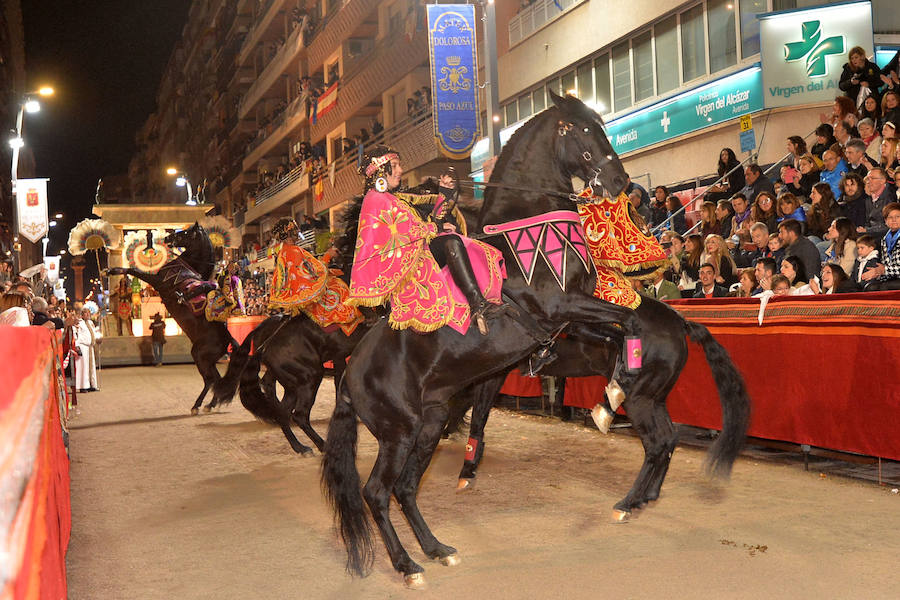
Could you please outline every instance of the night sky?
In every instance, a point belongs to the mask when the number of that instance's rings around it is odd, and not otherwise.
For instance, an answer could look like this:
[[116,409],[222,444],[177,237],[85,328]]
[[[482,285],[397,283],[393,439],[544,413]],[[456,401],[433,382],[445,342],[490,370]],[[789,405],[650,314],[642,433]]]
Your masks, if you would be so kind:
[[134,155],[134,135],[155,108],[155,100],[163,70],[185,23],[192,0],[22,0],[25,39],[28,89],[33,90],[44,84],[52,85],[57,92],[54,97],[42,102],[42,112],[26,116],[24,138],[35,154],[37,177],[49,177],[50,216],[60,211],[65,215],[63,223],[52,230],[48,254],[55,254],[65,247],[69,230],[83,218],[90,216],[97,182],[100,177],[127,172],[129,160]]

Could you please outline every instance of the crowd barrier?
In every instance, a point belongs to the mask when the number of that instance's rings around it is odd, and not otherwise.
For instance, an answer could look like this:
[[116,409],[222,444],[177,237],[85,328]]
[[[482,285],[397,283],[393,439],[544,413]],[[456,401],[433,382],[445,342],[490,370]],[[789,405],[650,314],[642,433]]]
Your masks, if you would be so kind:
[[17,600],[40,598],[63,598],[67,596],[65,558],[71,527],[69,480],[69,462],[63,437],[67,403],[64,378],[61,371],[58,335],[44,327],[18,327],[0,326],[0,600]]
[[[764,305],[757,299],[723,298],[666,302],[688,319],[704,324],[726,349],[745,378],[752,408],[749,436],[794,443],[900,461],[900,318],[900,292],[880,292],[838,295],[773,297]],[[666,404],[674,422],[710,429],[721,428],[721,409],[716,389],[702,349],[689,342],[689,359]],[[606,381],[603,377],[567,378],[564,404],[591,409],[602,395]],[[539,380],[512,373],[500,393],[522,396],[541,396]]]

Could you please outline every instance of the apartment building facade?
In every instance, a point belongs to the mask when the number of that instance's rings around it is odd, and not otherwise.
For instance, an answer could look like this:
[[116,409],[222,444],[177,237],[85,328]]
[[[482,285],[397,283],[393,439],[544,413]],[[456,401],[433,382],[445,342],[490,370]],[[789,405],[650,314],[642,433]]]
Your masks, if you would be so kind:
[[[138,152],[129,164],[134,196],[151,201],[176,201],[185,194],[165,172],[169,165],[186,175],[207,204],[212,202],[243,231],[246,240],[264,245],[273,224],[282,216],[326,218],[331,223],[343,204],[363,188],[356,166],[361,152],[377,143],[387,143],[402,154],[406,183],[414,184],[453,163],[441,157],[434,142],[430,105],[424,99],[429,87],[427,34],[424,22],[424,4],[408,0],[194,0],[182,37],[172,54],[158,92],[157,109],[137,134]],[[456,163],[462,173],[468,168],[468,162]]]
[[[619,3],[611,0],[496,0],[500,99],[501,140],[507,139],[517,126],[548,105],[548,90],[575,94],[593,106],[604,118],[612,141],[632,177],[646,186],[678,182],[714,172],[720,149],[731,146],[742,159],[749,154],[740,152],[739,113],[751,115],[761,164],[775,162],[785,154],[785,139],[791,135],[808,136],[819,123],[819,113],[830,112],[833,97],[843,93],[835,89],[829,98],[770,108],[768,100],[734,111],[732,118],[715,118],[707,112],[706,97],[729,103],[746,95],[750,85],[761,93],[766,67],[761,60],[760,16],[786,10],[785,20],[795,24],[799,38],[802,21],[821,17],[800,12],[804,9],[825,9],[854,3],[818,0],[639,0]],[[871,0],[873,40],[880,59],[888,60],[900,45],[900,15],[893,0]],[[473,153],[472,169],[477,173],[486,155],[486,140],[481,140]],[[830,60],[839,73],[850,46]],[[679,128],[675,118],[695,121]],[[649,122],[657,129],[651,136],[645,134]]]

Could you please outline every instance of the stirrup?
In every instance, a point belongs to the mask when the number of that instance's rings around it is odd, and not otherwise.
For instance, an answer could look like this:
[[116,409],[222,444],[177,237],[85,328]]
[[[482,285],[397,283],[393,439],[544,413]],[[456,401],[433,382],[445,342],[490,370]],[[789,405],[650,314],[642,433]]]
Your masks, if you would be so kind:
[[529,371],[526,375],[533,377],[542,370],[541,369],[555,361],[559,356],[552,350],[550,345],[544,345],[529,357]]

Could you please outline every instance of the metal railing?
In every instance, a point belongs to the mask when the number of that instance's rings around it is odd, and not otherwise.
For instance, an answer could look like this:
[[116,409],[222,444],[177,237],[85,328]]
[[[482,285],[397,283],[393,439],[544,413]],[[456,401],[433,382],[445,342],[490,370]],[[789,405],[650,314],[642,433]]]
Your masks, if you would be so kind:
[[[672,219],[679,214],[686,212],[688,206],[694,205],[703,198],[710,189],[720,184],[730,175],[739,168],[744,168],[744,164],[758,158],[758,152],[752,154],[722,176],[683,206],[665,219],[662,223],[652,229],[651,233],[655,234],[662,230],[667,224],[670,229],[672,226]],[[771,164],[762,174],[764,176],[793,156],[792,152],[788,152],[777,161]],[[698,221],[682,235],[687,236],[702,225],[702,221]],[[814,130],[802,138],[805,140],[811,137],[815,134]],[[748,203],[752,203],[753,199],[748,199]],[[735,195],[739,190],[733,192]]]
[[270,186],[266,188],[257,194],[254,206],[258,206],[288,187],[295,182],[299,180],[306,174],[308,170],[304,161],[304,163],[290,170],[280,179]]
[[249,155],[264,142],[272,136],[288,119],[293,118],[304,104],[309,95],[307,91],[293,99],[290,104],[273,118],[271,122],[264,126],[265,132],[260,128],[260,132],[247,146],[244,153],[245,158]]
[[263,85],[267,83],[272,72],[284,68],[284,59],[286,54],[296,47],[297,37],[302,35],[303,25],[301,24],[296,27],[288,37],[286,41],[279,47],[275,54],[242,98],[239,107],[239,114],[243,115],[247,113],[250,107],[246,106],[248,102],[257,95]]

